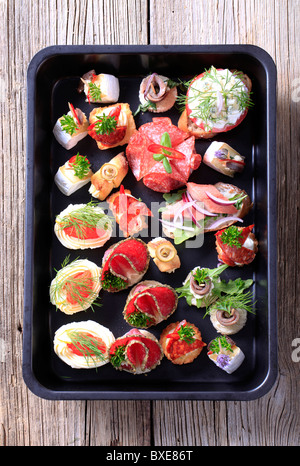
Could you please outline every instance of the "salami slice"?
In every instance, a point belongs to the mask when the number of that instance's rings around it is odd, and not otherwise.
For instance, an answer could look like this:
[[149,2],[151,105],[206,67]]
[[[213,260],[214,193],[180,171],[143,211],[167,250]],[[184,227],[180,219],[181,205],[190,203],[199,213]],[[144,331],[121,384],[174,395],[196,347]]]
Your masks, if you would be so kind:
[[[126,156],[130,167],[135,177],[138,181],[143,180],[143,182],[148,188],[158,192],[167,192],[181,187],[185,185],[193,170],[199,167],[202,159],[200,155],[195,152],[195,138],[190,136],[173,124],[170,118],[164,117],[153,118],[152,122],[146,123],[140,127],[136,133],[131,138],[126,149]],[[173,152],[162,152],[162,137],[166,132],[169,136],[169,140],[168,144],[171,144],[171,148]],[[154,155],[153,148],[154,144],[158,145],[159,153]],[[174,153],[180,156],[181,160],[174,158]],[[167,162],[169,163],[169,167],[165,168]]]
[[112,365],[118,370],[123,370],[135,374],[141,374],[149,372],[159,365],[163,356],[162,348],[156,337],[146,330],[139,330],[135,328],[116,340],[111,346],[109,352],[109,359]]
[[[252,225],[245,227],[240,227],[232,226],[227,229],[218,231],[215,235],[216,239],[216,244],[219,260],[230,266],[241,266],[249,264],[253,261],[256,255],[258,247],[257,248],[258,243],[257,240],[252,232],[254,225]],[[237,245],[228,243],[224,241],[222,234],[230,229],[234,229],[240,234],[237,238]]]
[[101,281],[102,288],[110,292],[115,292],[126,289],[139,281],[147,271],[149,264],[150,258],[147,246],[141,239],[129,237],[117,243],[110,248],[108,253],[104,254],[102,266]]
[[166,319],[174,312],[177,307],[178,299],[177,295],[174,289],[168,285],[162,284],[155,281],[146,281],[140,283],[133,288],[129,294],[127,299],[123,313],[125,319],[129,325],[141,328],[149,328],[149,327],[157,324]]

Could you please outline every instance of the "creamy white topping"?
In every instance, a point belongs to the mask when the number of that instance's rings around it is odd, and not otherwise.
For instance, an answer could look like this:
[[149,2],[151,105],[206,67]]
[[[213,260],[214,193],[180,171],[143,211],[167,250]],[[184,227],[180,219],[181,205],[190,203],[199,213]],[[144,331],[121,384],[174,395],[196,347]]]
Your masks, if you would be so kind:
[[[55,234],[59,240],[66,248],[71,249],[93,249],[98,247],[102,247],[110,238],[112,234],[112,224],[108,219],[107,229],[103,229],[103,221],[99,217],[99,226],[97,226],[97,231],[98,237],[94,238],[89,238],[83,239],[78,237],[70,236],[66,233],[65,229],[61,227],[61,223],[63,218],[68,216],[74,211],[85,207],[85,204],[70,204],[67,208],[62,211],[56,218],[54,229]],[[101,207],[95,206],[94,211],[100,215],[105,213]]]
[[[226,125],[234,125],[246,110],[240,108],[239,99],[243,93],[247,93],[248,89],[241,80],[227,69],[217,70],[213,67],[211,73],[216,73],[216,79],[211,79],[207,74],[201,78],[194,80],[188,90],[187,99],[188,106],[191,111],[190,117],[195,119],[195,124],[199,126],[204,123],[206,129],[210,129],[215,128],[219,130],[223,129]],[[211,96],[210,104],[210,111],[205,120],[201,115],[204,107],[208,102],[202,98]],[[226,93],[226,99],[224,96]]]
[[[66,314],[73,314],[88,309],[98,296],[101,288],[100,280],[101,268],[94,263],[86,259],[79,259],[69,264],[58,271],[55,278],[52,281],[50,287],[50,302]],[[77,275],[89,271],[92,277],[87,279],[87,285],[91,290],[90,294],[77,302],[73,303],[68,300],[68,293],[65,284],[69,282],[67,280]],[[80,285],[80,281],[78,278],[78,286]],[[72,285],[76,288],[76,283]]]
[[[77,369],[93,368],[102,366],[108,362],[108,351],[110,347],[115,340],[115,338],[111,331],[107,328],[94,321],[89,320],[87,321],[70,323],[62,326],[55,332],[54,341],[54,350],[58,357],[67,364],[71,366],[72,368]],[[76,332],[84,334],[88,334],[94,337],[99,338],[103,341],[106,347],[106,351],[103,353],[103,357],[93,356],[88,357],[84,355],[80,355],[76,354],[68,347],[68,343],[72,343],[72,332]]]

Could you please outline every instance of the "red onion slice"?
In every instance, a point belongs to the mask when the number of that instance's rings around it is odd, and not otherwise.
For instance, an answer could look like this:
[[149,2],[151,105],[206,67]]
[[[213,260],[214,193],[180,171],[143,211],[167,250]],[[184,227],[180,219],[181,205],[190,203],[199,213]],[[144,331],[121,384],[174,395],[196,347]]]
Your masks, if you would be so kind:
[[235,222],[237,221],[243,223],[243,220],[238,217],[230,216],[232,217],[222,217],[221,219],[217,220],[207,227],[210,229],[214,229],[221,228],[223,224],[225,224],[232,221]]
[[206,191],[205,194],[213,201],[218,204],[223,205],[232,205],[236,203],[240,200],[244,198],[244,196],[243,196],[240,198],[233,200],[225,200],[218,198],[210,193],[211,192]]
[[199,206],[196,201],[192,198],[188,191],[186,191],[186,193],[188,200],[194,202],[194,208],[197,210],[201,213],[207,216],[210,216],[213,217],[218,215],[215,213],[213,213]]
[[175,224],[174,222],[170,222],[160,219],[161,222],[164,226],[173,228],[177,229],[176,228],[188,231],[194,231],[194,229],[193,227],[189,227],[182,225]]

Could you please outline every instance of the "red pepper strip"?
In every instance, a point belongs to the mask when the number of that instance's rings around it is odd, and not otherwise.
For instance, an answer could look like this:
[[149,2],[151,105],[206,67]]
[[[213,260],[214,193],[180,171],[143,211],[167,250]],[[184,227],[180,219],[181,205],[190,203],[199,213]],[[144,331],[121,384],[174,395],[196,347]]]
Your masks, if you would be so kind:
[[242,165],[245,165],[245,162],[244,161],[240,161],[233,159],[227,159],[223,161],[226,163],[234,163]]
[[185,319],[179,323],[176,327],[174,331],[172,333],[168,334],[166,338],[172,338],[176,340],[178,340],[180,337],[178,333],[178,332],[182,326],[183,327],[186,326],[187,323]]
[[80,121],[74,107],[70,102],[69,104],[70,108],[72,113],[74,117],[77,121],[79,126],[81,125]]
[[148,146],[148,150],[151,152],[155,153],[159,153],[163,150],[169,152],[166,154],[164,154],[168,157],[176,159],[184,159],[185,157],[185,155],[179,151],[178,151],[175,149],[158,144],[153,143]]
[[118,122],[119,115],[120,117],[121,109],[121,105],[118,105],[110,111],[109,116],[112,117],[114,117]]

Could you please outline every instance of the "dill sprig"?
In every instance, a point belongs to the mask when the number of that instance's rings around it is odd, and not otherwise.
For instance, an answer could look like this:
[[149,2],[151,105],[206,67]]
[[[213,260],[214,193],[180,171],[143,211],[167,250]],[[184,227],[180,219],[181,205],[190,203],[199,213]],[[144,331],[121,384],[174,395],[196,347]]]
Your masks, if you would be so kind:
[[204,317],[209,314],[212,307],[217,307],[217,309],[225,312],[231,315],[233,309],[243,309],[250,313],[254,313],[253,293],[249,291],[245,293],[229,294],[221,296],[213,305],[208,308]]
[[84,332],[74,330],[67,332],[67,334],[71,341],[71,343],[78,351],[85,358],[88,365],[91,359],[96,366],[98,360],[105,361],[105,354],[106,348],[104,344],[101,344],[101,341],[92,335],[88,334]]
[[68,114],[64,115],[60,118],[60,123],[63,130],[72,136],[78,129],[78,125],[72,115],[66,115]]
[[91,81],[88,85],[89,86],[89,90],[88,91],[90,96],[92,100],[97,101],[101,101],[102,99],[102,95],[100,87],[95,83]]
[[63,230],[67,228],[74,228],[76,232],[76,236],[80,239],[86,238],[86,233],[87,229],[98,228],[102,228],[106,231],[111,225],[111,221],[109,217],[102,211],[96,209],[97,205],[92,201],[82,207],[75,209],[66,215],[62,217],[59,214],[56,218],[60,230]]
[[[93,290],[93,283],[98,283],[98,277],[87,275],[83,272],[78,274],[76,270],[76,265],[78,258],[69,263],[69,254],[63,262],[61,270],[57,271],[56,279],[52,283],[52,292],[55,299],[56,303],[69,302],[77,303],[82,309],[86,309],[87,304],[89,304],[93,310],[93,306],[101,306],[101,303],[95,301],[98,297],[98,292]],[[70,272],[67,276],[64,273],[67,266]],[[71,268],[75,268],[74,275]],[[55,307],[59,307],[57,303]]]
[[[243,74],[237,71],[232,73],[227,69],[225,75],[218,74],[218,70],[212,66],[210,69],[205,71],[200,79],[207,82],[203,89],[199,89],[193,85],[193,79],[184,83],[185,87],[189,90],[188,95],[178,95],[177,102],[183,111],[186,105],[196,104],[194,107],[190,116],[202,120],[206,131],[212,130],[213,124],[227,117],[227,113],[233,109],[233,105],[231,101],[235,100],[239,111],[242,112],[254,105],[251,98],[251,94],[244,89]],[[218,98],[216,89],[211,88],[212,85],[217,85],[219,91],[224,101],[224,107],[221,112],[217,112],[217,104]],[[233,75],[236,79],[233,83],[231,80]]]

